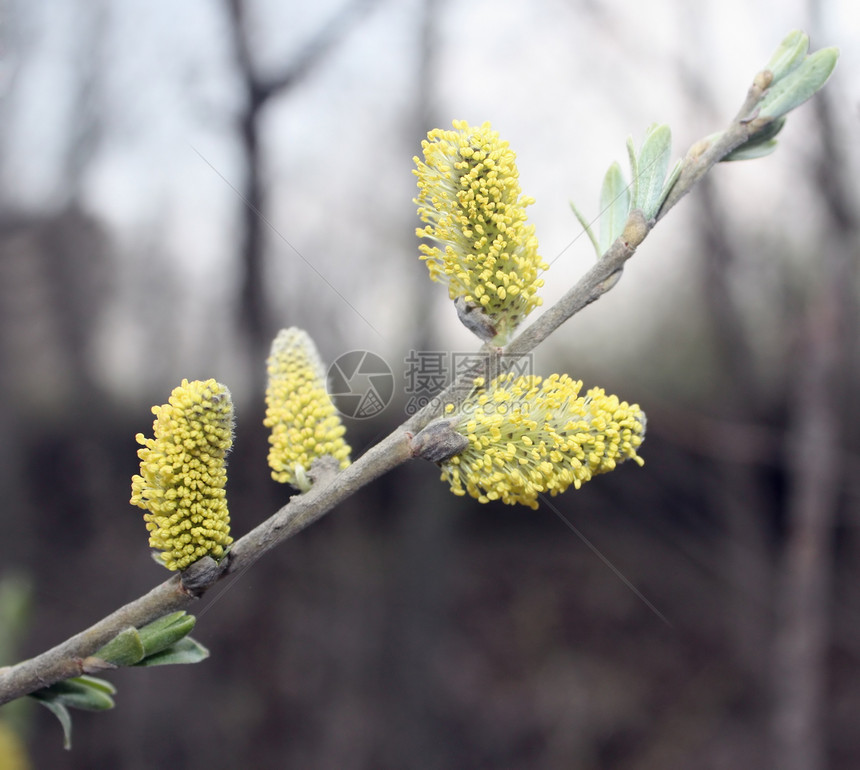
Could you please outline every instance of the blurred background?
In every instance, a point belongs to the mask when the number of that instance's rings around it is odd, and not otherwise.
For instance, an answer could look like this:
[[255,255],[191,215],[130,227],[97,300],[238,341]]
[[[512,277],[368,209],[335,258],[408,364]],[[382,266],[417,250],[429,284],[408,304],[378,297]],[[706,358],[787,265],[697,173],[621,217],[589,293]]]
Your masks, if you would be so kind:
[[413,159],[428,128],[489,120],[517,152],[521,182],[546,262],[545,306],[562,295],[595,258],[568,201],[595,217],[603,172],[655,121],[671,125],[676,156],[732,119],[753,77],[790,29],[808,30],[813,48],[840,45],[841,61],[825,91],[790,117],[774,156],[720,167],[655,229],[612,292],[569,322],[535,354],[537,373],[565,372],[639,403],[649,416],[644,468],[627,465],[533,511],[453,497],[432,465],[415,463],[389,474],[200,602],[195,636],[213,652],[203,665],[116,672],[118,708],[103,714],[75,713],[74,750],[63,752],[60,727],[46,710],[15,703],[0,709],[0,746],[20,739],[33,768],[536,768],[845,770],[860,766],[860,540],[857,306],[860,12],[851,0],[611,1],[376,0],[153,2],[7,0],[2,5],[0,90],[0,562],[1,664],[42,652],[168,576],[149,557],[141,511],[128,505],[139,432],[151,433],[151,404],[163,403],[182,378],[215,378],[232,388],[239,418],[228,487],[234,534],[241,535],[275,511],[290,493],[268,477],[263,416],[264,360],[276,329],[294,324],[310,331],[327,362],[352,349],[379,354],[395,374],[394,400],[371,419],[345,420],[356,456],[405,419],[408,351],[475,351],[476,344],[416,255]]

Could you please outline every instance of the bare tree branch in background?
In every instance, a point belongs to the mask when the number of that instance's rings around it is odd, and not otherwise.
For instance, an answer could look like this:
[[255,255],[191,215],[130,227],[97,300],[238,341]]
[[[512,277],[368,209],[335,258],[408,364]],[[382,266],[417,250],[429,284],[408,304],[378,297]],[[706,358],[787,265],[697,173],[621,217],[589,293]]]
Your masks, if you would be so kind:
[[263,75],[254,61],[253,38],[250,29],[247,0],[224,0],[228,13],[237,67],[245,96],[245,105],[238,119],[245,177],[241,192],[244,203],[242,210],[242,228],[240,237],[241,269],[241,284],[239,302],[239,328],[245,333],[250,361],[264,360],[274,328],[269,317],[264,286],[264,232],[267,207],[263,151],[261,147],[261,121],[264,108],[272,98],[279,96],[293,88],[316,69],[375,4],[375,0],[354,0],[348,2],[333,15],[281,71],[271,75]]
[[102,0],[92,3],[80,3],[78,9],[78,22],[83,30],[78,40],[77,65],[75,69],[74,97],[71,101],[73,108],[68,141],[64,150],[62,178],[68,189],[69,198],[73,201],[80,197],[85,176],[102,142],[107,111],[101,101],[104,76],[107,69],[105,54],[106,37],[108,24],[108,10]]

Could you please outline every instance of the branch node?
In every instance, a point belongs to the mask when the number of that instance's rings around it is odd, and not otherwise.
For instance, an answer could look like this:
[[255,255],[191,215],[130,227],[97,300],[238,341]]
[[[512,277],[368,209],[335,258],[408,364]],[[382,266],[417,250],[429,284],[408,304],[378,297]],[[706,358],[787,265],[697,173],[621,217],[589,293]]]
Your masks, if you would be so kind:
[[756,74],[753,81],[753,88],[758,89],[759,94],[763,93],[773,82],[774,75],[772,71],[768,69],[765,69]]
[[411,445],[412,456],[421,458],[433,462],[441,462],[463,451],[469,444],[469,439],[456,431],[455,428],[460,418],[449,418],[432,422],[412,438]]
[[228,562],[228,558],[224,558],[218,563],[211,556],[205,556],[192,564],[186,569],[180,573],[180,590],[185,594],[194,598],[199,598],[220,576],[226,569]]
[[314,460],[308,472],[308,475],[314,486],[322,486],[326,485],[334,479],[341,469],[340,461],[331,455],[325,455]]
[[599,291],[595,295],[595,299],[612,289],[620,280],[623,273],[623,268],[619,268],[609,275],[598,287]]
[[649,224],[644,215],[641,209],[636,208],[631,211],[621,235],[621,238],[626,247],[632,254],[645,238],[649,231]]
[[97,674],[109,670],[113,670],[119,667],[115,664],[107,661],[101,658],[94,656],[90,656],[82,660],[82,672],[86,674]]

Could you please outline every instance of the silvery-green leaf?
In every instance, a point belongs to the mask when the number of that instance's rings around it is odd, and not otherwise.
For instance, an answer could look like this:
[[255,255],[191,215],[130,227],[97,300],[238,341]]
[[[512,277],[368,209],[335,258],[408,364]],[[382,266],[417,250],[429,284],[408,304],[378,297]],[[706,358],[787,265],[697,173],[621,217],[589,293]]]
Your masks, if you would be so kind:
[[639,175],[639,165],[635,146],[632,137],[628,137],[626,144],[631,173],[631,184],[630,191],[633,208],[638,207],[640,178]]
[[104,646],[94,653],[94,656],[117,666],[130,666],[142,659],[146,653],[137,628],[131,627],[125,629]]
[[801,64],[807,54],[809,43],[809,37],[800,30],[794,30],[786,36],[769,61],[767,68],[773,75],[773,82],[778,81],[787,75]]
[[180,664],[191,664],[198,663],[209,657],[209,650],[191,637],[185,637],[169,647],[145,658],[136,665],[141,667],[150,666]]
[[821,88],[830,76],[837,63],[839,53],[837,48],[829,47],[818,51],[807,57],[799,66],[768,89],[759,104],[758,113],[760,117],[776,118],[786,114],[807,100]]
[[652,219],[655,215],[660,203],[670,159],[671,145],[671,131],[667,124],[659,125],[655,124],[649,128],[638,157],[638,165],[639,179],[638,187],[633,206],[641,209],[647,219]]
[[778,143],[776,139],[772,139],[765,142],[756,144],[751,146],[744,146],[737,149],[722,159],[722,161],[728,161],[751,160],[766,156],[772,153],[776,148]]
[[655,218],[659,214],[660,208],[679,177],[683,167],[683,162],[680,158],[676,162],[666,178],[657,208],[654,214]]
[[600,236],[598,250],[598,256],[604,254],[623,231],[631,205],[630,193],[619,164],[616,162],[611,165],[605,175],[601,191],[600,202]]
[[590,223],[571,200],[570,206],[574,214],[585,232],[589,238],[594,248],[598,258],[602,255],[598,242]]

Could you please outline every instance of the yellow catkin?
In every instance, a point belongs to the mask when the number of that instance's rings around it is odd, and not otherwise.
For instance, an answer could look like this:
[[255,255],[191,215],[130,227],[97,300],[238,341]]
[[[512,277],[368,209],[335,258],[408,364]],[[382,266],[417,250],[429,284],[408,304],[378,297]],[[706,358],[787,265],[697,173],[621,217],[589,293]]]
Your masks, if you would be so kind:
[[459,408],[449,404],[445,412],[461,416],[457,430],[469,439],[469,446],[461,453],[442,463],[442,480],[449,482],[455,495],[468,494],[482,502],[494,500],[537,508],[539,493],[557,495],[572,485],[577,488],[596,475],[613,470],[619,462],[630,458],[641,465],[644,461],[635,453],[645,437],[645,416],[637,405],[624,402],[600,388],[592,388],[583,396],[578,396],[583,384],[564,375],[555,374],[545,378],[507,374],[496,378],[486,388],[482,379],[475,380],[475,389]]
[[480,308],[495,328],[497,344],[504,342],[521,321],[542,302],[536,291],[544,285],[539,273],[549,268],[537,253],[538,245],[533,226],[527,224],[526,207],[534,202],[530,197],[521,196],[515,154],[487,122],[475,128],[464,121],[453,121],[453,130],[433,129],[422,143],[424,161],[415,156],[418,196],[418,214],[425,226],[416,230],[418,236],[432,243],[420,245],[421,259],[426,261],[432,279],[448,284],[450,299],[462,298],[466,303]]
[[292,327],[280,331],[273,343],[270,356],[267,362],[268,380],[264,425],[270,429],[268,461],[274,481],[289,483],[305,491],[311,486],[307,474],[314,460],[327,455],[334,457],[344,469],[350,464],[350,448],[344,439],[345,429],[325,388],[325,371],[313,341],[305,331]]
[[182,570],[205,555],[220,559],[232,541],[229,531],[229,516],[226,498],[226,455],[232,445],[233,425],[233,406],[228,388],[212,379],[205,381],[184,381],[173,390],[167,404],[154,407],[153,439],[137,433],[136,440],[143,448],[139,449],[140,475],[133,476],[131,503],[147,511],[144,517],[150,536],[150,546],[159,551],[162,563],[170,570]]
[[0,767],[4,770],[31,770],[31,764],[27,752],[26,746],[16,731],[7,723],[0,719]]

